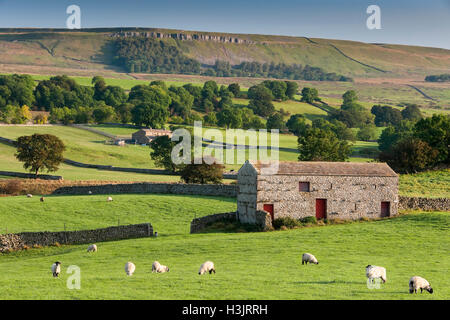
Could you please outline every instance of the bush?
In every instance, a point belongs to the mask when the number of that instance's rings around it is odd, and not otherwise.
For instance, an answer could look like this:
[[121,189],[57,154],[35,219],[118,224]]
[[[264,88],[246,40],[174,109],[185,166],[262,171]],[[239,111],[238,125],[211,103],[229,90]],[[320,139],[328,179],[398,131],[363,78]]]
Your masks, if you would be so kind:
[[280,218],[274,219],[273,223],[273,227],[278,230],[278,229],[282,229],[283,230],[287,228],[288,229],[296,228],[301,226],[301,224],[298,220],[288,217],[284,217]]
[[312,216],[310,216],[300,219],[301,222],[305,224],[317,224],[317,220],[316,217]]
[[6,185],[4,185],[3,189],[4,193],[12,195],[17,195],[21,193],[22,189],[22,182],[19,180],[15,179],[7,182]]

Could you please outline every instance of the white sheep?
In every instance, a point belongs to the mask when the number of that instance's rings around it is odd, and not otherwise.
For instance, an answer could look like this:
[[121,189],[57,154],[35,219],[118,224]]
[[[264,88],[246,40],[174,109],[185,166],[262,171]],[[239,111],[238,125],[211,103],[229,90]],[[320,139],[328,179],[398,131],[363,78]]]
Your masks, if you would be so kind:
[[108,202],[113,201],[112,197],[109,196],[107,199]]
[[134,273],[136,268],[134,264],[131,262],[127,262],[125,266],[125,271],[128,276],[130,276]]
[[158,261],[154,261],[152,265],[152,274],[153,272],[162,273],[169,272],[169,268],[167,266],[163,265],[161,265]]
[[97,252],[97,248],[96,244],[91,244],[93,245],[89,245],[87,249],[87,252]]
[[310,263],[316,264],[320,264],[319,263],[315,256],[309,253],[304,253],[302,256],[302,266],[305,262],[307,265],[308,261]]
[[90,196],[92,193],[92,191],[89,190],[88,193]]
[[214,263],[210,261],[206,261],[206,262],[202,264],[200,268],[198,273],[199,275],[203,275],[204,273],[209,272],[210,275],[212,272],[216,273],[214,265]]
[[32,198],[34,196],[31,194],[27,194],[27,196],[26,194],[27,198]]
[[381,278],[384,284],[387,280],[386,273],[386,269],[383,267],[371,265],[367,265],[366,268],[366,277],[370,280],[368,281],[372,282],[375,280],[373,279]]
[[431,286],[427,280],[419,276],[413,276],[409,281],[409,291],[411,294],[415,292],[416,294],[419,288],[421,293],[425,290],[429,292],[431,295],[433,292],[433,288],[432,290]]
[[61,264],[58,260],[57,262],[53,263],[51,269],[53,276],[54,277],[58,277],[61,271]]

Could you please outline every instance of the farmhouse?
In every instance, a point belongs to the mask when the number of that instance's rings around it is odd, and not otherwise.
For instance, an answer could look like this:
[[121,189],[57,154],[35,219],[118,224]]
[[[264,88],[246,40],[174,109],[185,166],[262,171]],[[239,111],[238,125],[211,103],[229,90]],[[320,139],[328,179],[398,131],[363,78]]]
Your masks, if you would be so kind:
[[148,144],[157,137],[160,136],[168,136],[169,138],[172,136],[172,132],[170,130],[156,129],[148,128],[150,129],[142,129],[132,134],[132,139],[136,142],[134,143],[143,144]]
[[298,219],[313,215],[318,219],[350,219],[385,217],[396,215],[398,208],[398,176],[386,163],[316,162],[278,162],[278,169],[274,172],[268,172],[269,162],[247,161],[238,172],[238,183],[237,210],[239,220],[244,223],[257,223],[257,212],[264,211],[269,213],[272,220],[282,217],[289,217]]

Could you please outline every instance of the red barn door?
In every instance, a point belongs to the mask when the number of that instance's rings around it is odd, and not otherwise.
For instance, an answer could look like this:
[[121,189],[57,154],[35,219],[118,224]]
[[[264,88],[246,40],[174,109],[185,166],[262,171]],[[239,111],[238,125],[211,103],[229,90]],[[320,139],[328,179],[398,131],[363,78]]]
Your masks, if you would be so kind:
[[381,217],[389,217],[390,215],[390,202],[381,202]]
[[316,218],[317,220],[321,219],[325,219],[326,217],[327,206],[325,205],[327,204],[326,199],[316,199]]
[[274,208],[273,204],[264,204],[263,206],[263,210],[269,213],[271,217],[272,223],[274,219]]

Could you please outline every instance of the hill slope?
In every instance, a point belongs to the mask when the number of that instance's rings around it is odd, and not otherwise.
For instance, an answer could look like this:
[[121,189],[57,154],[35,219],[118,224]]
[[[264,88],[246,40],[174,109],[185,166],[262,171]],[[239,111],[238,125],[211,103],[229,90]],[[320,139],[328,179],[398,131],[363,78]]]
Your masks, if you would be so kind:
[[450,71],[450,50],[411,46],[380,44],[369,44],[360,42],[296,37],[215,33],[148,28],[150,29],[88,29],[76,31],[49,29],[0,29],[0,72],[11,72],[12,67],[20,71],[19,66],[33,66],[34,71],[44,67],[49,74],[50,68],[67,69],[69,74],[74,74],[73,70],[92,70],[96,72],[122,72],[122,70],[111,65],[113,56],[111,41],[118,37],[134,37],[138,36],[157,37],[176,45],[187,57],[195,59],[204,64],[213,64],[217,59],[227,61],[234,65],[246,61],[251,61],[309,65],[322,68],[326,71],[354,77],[396,77],[403,76],[421,78],[425,75]]

